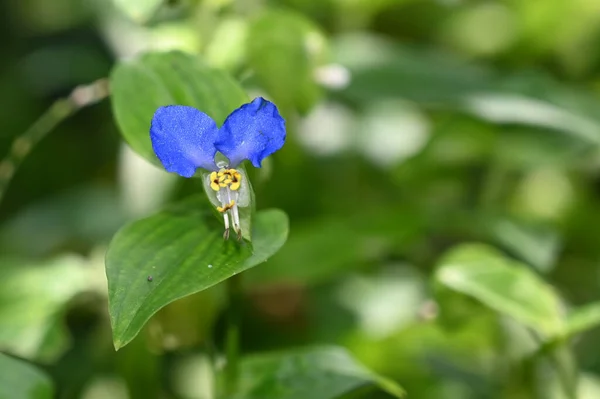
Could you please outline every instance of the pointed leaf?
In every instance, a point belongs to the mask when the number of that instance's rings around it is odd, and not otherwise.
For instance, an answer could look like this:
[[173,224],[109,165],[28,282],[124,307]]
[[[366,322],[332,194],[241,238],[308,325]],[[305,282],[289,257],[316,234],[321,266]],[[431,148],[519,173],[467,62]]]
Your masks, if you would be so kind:
[[211,212],[211,206],[202,198],[194,197],[153,216],[131,223],[120,230],[110,243],[106,257],[106,268],[109,290],[109,305],[115,348],[120,348],[132,340],[151,316],[167,304],[185,296],[201,291],[262,262],[275,253],[284,243],[287,237],[288,225],[287,215],[279,210],[268,210],[257,213],[253,221],[253,243],[223,240],[223,227]]

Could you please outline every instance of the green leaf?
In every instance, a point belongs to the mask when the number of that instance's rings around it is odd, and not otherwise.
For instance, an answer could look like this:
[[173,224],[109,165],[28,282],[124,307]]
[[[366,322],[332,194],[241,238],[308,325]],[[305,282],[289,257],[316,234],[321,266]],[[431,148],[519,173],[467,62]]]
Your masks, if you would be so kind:
[[572,311],[568,316],[566,322],[566,335],[574,335],[585,331],[600,325],[600,302],[594,302],[580,307]]
[[248,43],[247,47],[249,64],[254,70],[259,81],[282,109],[296,108],[301,112],[307,112],[319,99],[321,92],[314,78],[314,69],[323,61],[326,44],[325,38],[313,23],[300,14],[292,12],[278,10],[265,13],[251,23],[248,34]]
[[[321,284],[355,269],[379,262],[388,256],[392,248],[397,247],[421,234],[423,222],[421,217],[413,207],[404,205],[402,210],[391,206],[343,216],[330,216],[314,219],[295,225],[293,234],[286,243],[285,247],[280,251],[263,267],[252,270],[245,281],[258,284],[286,281],[294,281],[303,284]],[[396,221],[400,219],[404,222],[400,226]],[[340,243],[344,243],[343,250],[339,250]],[[311,267],[307,265],[318,265],[318,267]]]
[[140,24],[145,22],[152,17],[152,16],[162,4],[164,0],[112,0],[118,8],[131,19]]
[[123,137],[136,152],[160,167],[160,163],[153,152],[149,135],[150,124],[154,113],[158,107],[172,104],[193,106],[209,115],[220,125],[232,111],[248,101],[247,95],[235,81],[224,72],[209,67],[197,57],[179,52],[170,52],[166,53],[148,53],[134,60],[120,63],[112,71],[110,80],[113,111]]
[[277,353],[255,355],[244,358],[241,363],[241,378],[239,391],[234,399],[302,399],[306,398],[317,399],[333,399],[371,385],[396,397],[403,397],[405,393],[403,389],[394,382],[378,375],[368,370],[357,362],[344,348],[329,346],[300,349]]
[[488,246],[477,244],[464,244],[452,250],[441,261],[435,275],[437,281],[450,288],[473,297],[496,311],[507,315],[536,330],[543,335],[551,337],[562,333],[563,320],[560,310],[559,299],[553,290],[525,265],[505,257],[499,252]]
[[65,256],[53,260],[36,264],[30,262],[4,259],[0,260],[0,279],[3,283],[0,295],[0,349],[25,358],[46,362],[52,361],[66,349],[69,339],[61,320],[69,301],[77,294],[89,288],[87,271],[83,264],[84,260],[75,256]]
[[211,213],[211,207],[205,200],[194,197],[153,216],[131,223],[120,230],[110,243],[106,257],[106,268],[109,292],[109,310],[112,324],[114,345],[117,350],[132,340],[153,314],[166,305],[178,299],[203,290],[264,261],[272,255],[286,242],[288,230],[288,222],[286,214],[279,210],[266,210],[256,214],[253,227],[253,243],[223,240],[223,227]]
[[15,359],[0,353],[0,399],[49,399],[53,398],[53,389],[51,380],[43,373],[33,366],[23,361]]
[[548,78],[541,73],[525,73],[504,77],[499,76],[488,66],[469,63],[443,52],[419,49],[398,45],[379,36],[360,33],[340,36],[332,44],[335,61],[347,67],[351,73],[352,79],[339,95],[353,102],[367,104],[379,99],[396,98],[408,99],[420,105],[463,112],[497,124],[517,124],[561,131],[581,141],[600,145],[600,103],[592,92],[567,86]]
[[492,217],[483,221],[492,238],[502,246],[542,272],[549,272],[555,264],[558,252],[560,248],[560,238],[557,232],[548,226],[531,224],[521,221],[503,217]]
[[237,17],[231,17],[223,18],[212,33],[212,39],[206,48],[205,55],[208,62],[212,65],[226,70],[233,71],[241,66],[246,56],[246,46],[248,30],[248,23],[246,18]]

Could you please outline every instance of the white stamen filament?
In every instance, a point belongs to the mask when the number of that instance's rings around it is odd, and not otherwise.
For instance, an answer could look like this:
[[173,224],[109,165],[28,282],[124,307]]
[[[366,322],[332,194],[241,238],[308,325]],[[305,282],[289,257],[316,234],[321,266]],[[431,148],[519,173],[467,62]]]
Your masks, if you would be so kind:
[[232,219],[233,227],[237,234],[240,230],[240,225],[238,207],[237,202],[238,196],[238,192],[232,192],[229,187],[225,188],[226,191],[227,203],[231,203],[232,199],[234,201],[234,205],[230,211]]
[[234,225],[234,229],[239,233],[241,229],[238,209],[237,202],[236,200],[236,204],[233,206],[232,213],[232,217]]
[[[217,197],[221,203],[222,208],[226,209],[223,213],[225,231],[225,237],[228,237],[228,231],[230,227],[230,223],[229,218],[231,215],[231,222],[233,226],[234,231],[237,233],[238,237],[241,237],[241,228],[240,224],[238,207],[237,202],[239,195],[237,191],[232,191],[229,187],[225,187],[220,189],[217,193]],[[233,206],[231,204],[233,200]]]
[[229,225],[229,219],[228,212],[225,212],[223,213],[224,221],[225,230],[228,230],[230,226]]

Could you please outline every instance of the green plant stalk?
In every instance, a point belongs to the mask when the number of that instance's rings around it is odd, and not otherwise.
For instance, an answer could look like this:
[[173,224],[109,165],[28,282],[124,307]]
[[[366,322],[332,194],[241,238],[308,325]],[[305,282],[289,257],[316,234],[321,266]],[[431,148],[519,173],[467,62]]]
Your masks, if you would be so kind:
[[240,311],[242,291],[241,280],[241,275],[237,274],[226,280],[226,288],[228,300],[228,307],[226,339],[225,344],[226,360],[226,364],[224,372],[224,392],[227,398],[237,391],[239,378],[239,362],[240,340]]
[[104,78],[96,81],[88,85],[77,86],[68,97],[60,99],[53,103],[49,109],[22,134],[16,137],[7,156],[0,163],[0,202],[1,202],[9,183],[20,165],[36,144],[55,128],[60,123],[75,113],[82,108],[96,103],[106,98],[109,94],[109,89],[108,80]]
[[555,369],[565,396],[570,399],[577,399],[577,377],[576,368],[572,354],[567,345],[567,339],[562,339],[556,349],[549,354],[550,360]]
[[556,372],[562,390],[565,396],[569,399],[577,399],[577,371],[573,356],[568,346],[568,338],[562,337],[543,342],[540,337],[534,334],[535,339],[540,343],[539,348],[529,357],[525,360],[533,365],[539,361],[548,360]]

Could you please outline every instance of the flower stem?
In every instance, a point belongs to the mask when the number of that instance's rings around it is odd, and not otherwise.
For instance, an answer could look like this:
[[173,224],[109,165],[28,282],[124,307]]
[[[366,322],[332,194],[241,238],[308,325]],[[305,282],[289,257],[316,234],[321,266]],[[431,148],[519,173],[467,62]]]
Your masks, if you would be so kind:
[[60,123],[67,118],[75,113],[82,108],[96,103],[109,96],[108,79],[100,79],[88,85],[79,86],[74,89],[68,97],[60,99],[51,105],[49,109],[22,134],[16,137],[7,156],[0,163],[0,202],[5,192],[7,187],[11,179],[22,162],[31,151],[33,147]]
[[226,280],[226,286],[228,301],[228,317],[225,346],[226,360],[224,384],[224,391],[227,397],[235,393],[238,387],[239,371],[240,327],[240,309],[242,292],[241,283],[241,275],[237,274]]

